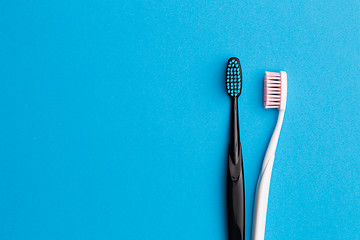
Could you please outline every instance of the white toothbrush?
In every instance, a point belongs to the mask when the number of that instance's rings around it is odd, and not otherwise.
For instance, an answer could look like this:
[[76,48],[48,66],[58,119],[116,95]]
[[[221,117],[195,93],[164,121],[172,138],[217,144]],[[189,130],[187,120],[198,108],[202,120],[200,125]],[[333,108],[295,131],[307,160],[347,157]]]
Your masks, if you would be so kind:
[[282,71],[280,73],[274,72],[265,72],[264,85],[264,108],[278,108],[279,110],[278,120],[265,155],[260,175],[259,176],[257,184],[257,190],[254,207],[252,240],[264,240],[267,209],[270,183],[275,154],[276,149],[283,121],[286,106],[287,90],[287,76],[286,72]]

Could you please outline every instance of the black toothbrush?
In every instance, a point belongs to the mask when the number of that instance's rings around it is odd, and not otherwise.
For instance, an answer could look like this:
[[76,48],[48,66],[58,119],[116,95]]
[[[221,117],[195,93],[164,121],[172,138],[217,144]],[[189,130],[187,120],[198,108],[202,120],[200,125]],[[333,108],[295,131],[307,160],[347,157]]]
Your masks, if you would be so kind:
[[238,106],[238,97],[240,96],[242,87],[242,73],[239,58],[233,57],[228,60],[226,78],[227,92],[231,99],[231,119],[230,140],[228,152],[227,188],[227,202],[228,232],[229,240],[244,240],[245,234],[244,235],[245,217],[245,203],[244,182],[243,161],[240,138],[239,129]]

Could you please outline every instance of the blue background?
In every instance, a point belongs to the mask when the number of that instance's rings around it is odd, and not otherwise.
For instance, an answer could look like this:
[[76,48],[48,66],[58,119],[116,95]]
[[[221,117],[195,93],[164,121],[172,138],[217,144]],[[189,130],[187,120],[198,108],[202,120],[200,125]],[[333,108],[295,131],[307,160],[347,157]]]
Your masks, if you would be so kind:
[[226,239],[225,189],[226,158],[229,133],[230,100],[225,91],[225,70],[227,59],[233,56],[240,57],[243,70],[243,90],[240,99],[240,124],[243,149],[246,186],[246,238],[250,239],[254,192],[263,157],[277,118],[277,110],[264,110],[262,103],[264,70],[288,72],[288,100],[284,123],[276,155],[270,193],[266,233],[266,239],[360,239],[360,92],[360,2],[356,0],[306,1],[137,1],[102,0],[16,1],[1,0],[0,8],[0,239],[174,239]]

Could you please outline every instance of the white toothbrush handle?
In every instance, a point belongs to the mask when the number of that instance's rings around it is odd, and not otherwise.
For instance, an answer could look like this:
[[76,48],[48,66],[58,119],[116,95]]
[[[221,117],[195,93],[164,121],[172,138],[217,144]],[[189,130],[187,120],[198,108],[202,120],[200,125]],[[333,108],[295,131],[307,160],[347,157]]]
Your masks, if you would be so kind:
[[267,161],[268,163],[264,171],[259,177],[257,184],[257,190],[255,203],[254,210],[253,235],[253,240],[264,240],[267,210],[268,200],[272,170],[273,165],[275,156],[273,154]]
[[268,200],[272,170],[274,162],[275,154],[276,149],[284,116],[284,111],[280,109],[277,123],[268,147],[263,163],[261,172],[258,179],[257,186],[257,191],[255,200],[254,211],[254,216],[252,238],[254,240],[264,240],[265,234],[266,217],[267,213]]

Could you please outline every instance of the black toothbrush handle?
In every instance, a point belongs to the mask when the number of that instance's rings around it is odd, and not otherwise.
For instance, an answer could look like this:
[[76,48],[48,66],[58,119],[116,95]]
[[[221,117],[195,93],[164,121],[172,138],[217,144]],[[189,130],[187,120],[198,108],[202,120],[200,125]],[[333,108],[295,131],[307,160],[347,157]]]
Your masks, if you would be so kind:
[[244,240],[245,234],[244,235],[245,217],[245,205],[244,182],[243,162],[241,146],[239,134],[238,106],[238,101],[237,97],[233,97],[232,99],[230,139],[228,157],[227,184],[227,189],[228,231],[229,240]]

